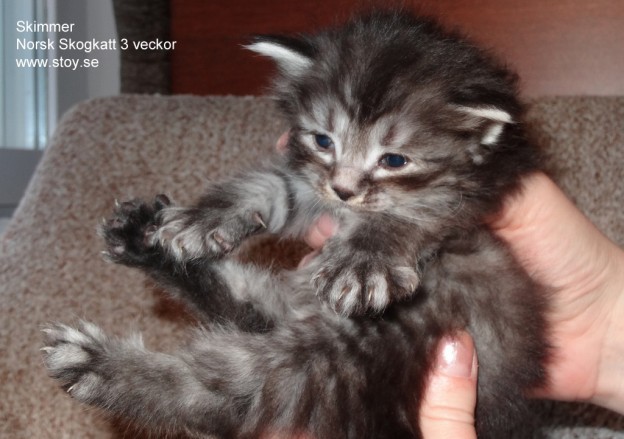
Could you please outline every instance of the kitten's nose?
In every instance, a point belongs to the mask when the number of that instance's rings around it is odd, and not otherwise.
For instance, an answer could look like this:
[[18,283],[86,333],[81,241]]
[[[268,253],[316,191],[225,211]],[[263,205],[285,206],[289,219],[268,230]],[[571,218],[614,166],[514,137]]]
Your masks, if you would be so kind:
[[332,189],[336,194],[342,201],[346,201],[355,195],[353,191],[337,186],[331,186]]

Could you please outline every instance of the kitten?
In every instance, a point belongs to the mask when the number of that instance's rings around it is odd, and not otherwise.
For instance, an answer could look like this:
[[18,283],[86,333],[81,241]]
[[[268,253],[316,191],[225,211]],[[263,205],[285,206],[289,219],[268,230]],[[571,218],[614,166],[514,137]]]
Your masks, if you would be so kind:
[[[314,35],[258,37],[248,48],[273,59],[280,70],[274,82],[274,97],[291,125],[287,151],[264,167],[210,187],[193,207],[173,207],[165,196],[122,203],[102,229],[110,260],[143,270],[194,311],[202,325],[192,343],[175,355],[147,351],[138,339],[121,340],[107,337],[97,326],[83,321],[77,328],[56,324],[46,329],[45,365],[75,399],[154,428],[227,438],[252,438],[268,431],[311,434],[314,438],[420,438],[417,411],[439,337],[466,328],[474,337],[480,365],[476,423],[480,439],[510,437],[526,413],[526,390],[545,383],[544,361],[547,355],[544,294],[483,224],[484,217],[500,208],[502,198],[519,190],[520,177],[537,169],[537,154],[526,138],[513,75],[483,52],[430,21],[393,11],[372,13]],[[338,231],[306,269],[276,275],[225,257],[249,236],[261,233],[300,236],[322,213],[330,213],[339,223]]]

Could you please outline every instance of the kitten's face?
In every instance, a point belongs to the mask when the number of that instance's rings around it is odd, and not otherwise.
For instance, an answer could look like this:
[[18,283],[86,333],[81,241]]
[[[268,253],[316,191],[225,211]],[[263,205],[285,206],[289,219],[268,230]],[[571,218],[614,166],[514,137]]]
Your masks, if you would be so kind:
[[[358,121],[338,102],[327,99],[312,104],[313,112],[300,112],[291,143],[296,155],[306,157],[298,171],[309,179],[318,196],[335,205],[341,205],[357,210],[384,212],[401,212],[410,217],[434,208],[438,211],[445,209],[451,210],[458,207],[461,197],[457,190],[449,192],[448,188],[457,186],[457,168],[473,166],[473,159],[468,152],[471,146],[479,146],[475,138],[459,138],[455,135],[432,125],[424,113],[429,113],[436,104],[420,104],[418,109],[400,108],[373,121],[364,122]],[[467,153],[457,154],[458,150]]]
[[402,14],[379,14],[367,19],[356,20],[343,27],[300,39],[272,37],[261,38],[248,48],[276,59],[281,73],[275,83],[276,98],[292,124],[290,147],[291,165],[308,180],[318,196],[331,204],[361,211],[387,212],[426,221],[452,216],[461,208],[465,194],[475,191],[482,182],[476,175],[483,174],[482,169],[492,166],[491,157],[503,138],[518,108],[513,87],[505,71],[492,64],[482,53],[427,23]]

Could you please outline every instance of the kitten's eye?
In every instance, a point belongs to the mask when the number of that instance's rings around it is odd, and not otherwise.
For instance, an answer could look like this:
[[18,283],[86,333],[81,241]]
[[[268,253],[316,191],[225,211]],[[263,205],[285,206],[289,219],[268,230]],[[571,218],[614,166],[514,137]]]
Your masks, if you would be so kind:
[[395,154],[385,154],[380,160],[379,165],[389,168],[400,168],[406,165],[408,161],[406,157],[401,155]]
[[328,149],[333,146],[333,142],[329,136],[320,134],[317,134],[314,136],[316,144],[321,148],[324,149]]

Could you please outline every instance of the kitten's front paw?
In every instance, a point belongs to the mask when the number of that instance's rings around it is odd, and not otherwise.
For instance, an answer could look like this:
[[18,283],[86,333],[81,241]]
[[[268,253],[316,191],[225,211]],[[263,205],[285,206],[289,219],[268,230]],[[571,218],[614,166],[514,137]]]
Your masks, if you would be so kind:
[[162,212],[162,225],[154,235],[154,239],[176,259],[180,261],[203,257],[220,258],[236,248],[244,239],[266,227],[261,215],[257,212],[251,211],[235,213],[217,209],[179,208],[169,208]]
[[159,214],[163,209],[171,204],[170,200],[164,195],[157,195],[150,203],[137,199],[116,204],[113,215],[103,223],[100,229],[100,233],[104,238],[106,245],[105,257],[114,262],[131,266],[146,266],[159,256],[159,249],[154,246],[152,237],[159,227],[161,222]]
[[419,278],[415,270],[408,266],[396,265],[389,260],[383,260],[364,252],[346,252],[342,257],[338,257],[334,254],[323,256],[324,251],[319,257],[320,264],[312,279],[317,291],[318,296],[332,307],[337,313],[347,316],[355,316],[367,313],[380,313],[392,302],[400,300],[413,294],[419,283]]
[[61,324],[55,324],[43,329],[45,346],[41,349],[44,353],[44,365],[48,369],[49,375],[59,381],[65,390],[73,397],[83,402],[90,403],[102,397],[106,386],[103,374],[98,369],[98,365],[102,363],[109,340],[99,327],[93,324],[82,321],[77,329]]

